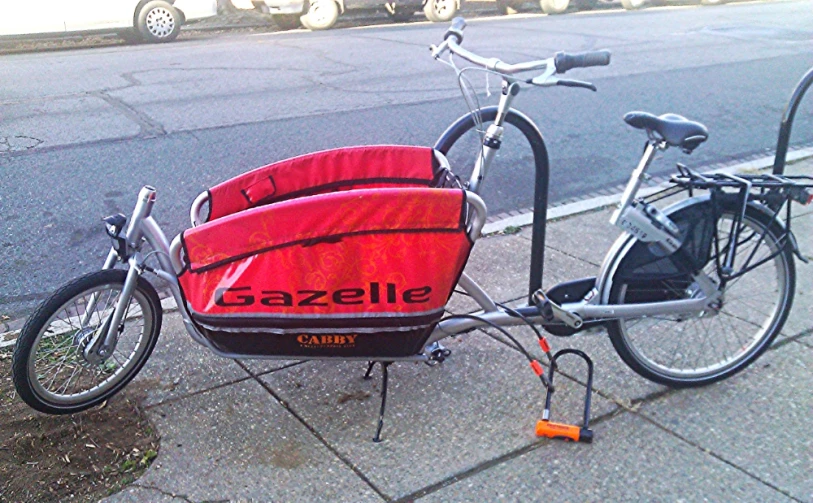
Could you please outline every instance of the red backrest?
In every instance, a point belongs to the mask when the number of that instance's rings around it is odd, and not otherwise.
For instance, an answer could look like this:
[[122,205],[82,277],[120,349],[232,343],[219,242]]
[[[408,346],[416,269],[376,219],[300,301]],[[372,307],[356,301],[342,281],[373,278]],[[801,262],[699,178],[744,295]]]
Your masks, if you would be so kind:
[[209,190],[209,214],[207,222],[248,209],[293,198],[324,193],[361,188],[404,187],[430,187],[437,173],[438,163],[431,148],[408,146],[361,146],[324,151],[289,159],[261,167],[217,185]]

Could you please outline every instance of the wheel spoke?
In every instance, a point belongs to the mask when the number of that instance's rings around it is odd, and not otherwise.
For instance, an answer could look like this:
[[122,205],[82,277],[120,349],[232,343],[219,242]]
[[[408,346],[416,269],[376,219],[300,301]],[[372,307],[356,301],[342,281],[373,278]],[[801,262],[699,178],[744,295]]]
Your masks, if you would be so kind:
[[[161,314],[154,306],[160,305],[154,293],[150,294],[139,285],[124,308],[122,328],[112,354],[105,362],[93,365],[89,354],[85,359],[86,346],[104,335],[101,330],[110,320],[121,297],[121,288],[125,278],[124,271],[110,270],[80,278],[70,294],[70,286],[66,286],[44,305],[52,304],[59,294],[64,296],[50,313],[43,311],[34,315],[20,335],[18,345],[27,345],[23,357],[26,363],[22,383],[31,389],[23,397],[33,407],[46,412],[52,411],[81,410],[105,398],[116,387],[132,378],[154,343]],[[33,321],[39,315],[42,321]]]
[[[620,337],[634,361],[647,371],[663,377],[667,382],[685,382],[689,379],[710,379],[733,372],[746,365],[765,347],[764,340],[774,337],[777,330],[777,320],[782,316],[790,294],[788,284],[788,260],[775,236],[760,223],[746,215],[741,227],[733,266],[735,271],[741,271],[753,264],[759,265],[725,284],[718,306],[693,315],[659,316],[629,320],[621,320],[616,325],[618,332],[610,331],[614,338]],[[623,304],[626,297],[627,303],[642,302],[656,302],[672,299],[687,298],[689,283],[667,279],[667,281],[623,285],[614,303]],[[722,263],[729,248],[732,215],[725,214],[718,222],[719,253]],[[718,284],[716,256],[712,255],[711,259],[703,268],[708,277]],[[667,273],[665,261],[650,269],[659,273]],[[670,333],[676,340],[672,343],[666,343]]]

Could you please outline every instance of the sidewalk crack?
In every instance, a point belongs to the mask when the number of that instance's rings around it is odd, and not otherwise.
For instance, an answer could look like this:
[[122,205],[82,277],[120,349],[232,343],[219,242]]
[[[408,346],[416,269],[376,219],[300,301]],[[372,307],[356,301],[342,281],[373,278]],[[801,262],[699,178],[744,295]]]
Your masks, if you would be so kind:
[[245,365],[238,361],[236,362],[262,387],[286,410],[298,421],[323,445],[338,459],[345,465],[381,498],[388,503],[393,501],[391,497],[386,494],[373,483],[351,460],[346,457],[327,441],[327,439],[322,435],[312,426],[287,402],[280,397],[272,388],[256,375],[251,372]]
[[789,336],[779,341],[774,342],[768,350],[773,351],[793,342],[797,342],[800,344],[807,346],[808,345],[804,343],[799,340],[812,334],[813,334],[813,328],[810,328],[795,335]]
[[[410,503],[421,498],[469,478],[485,471],[493,467],[520,457],[534,451],[544,445],[548,445],[552,440],[545,438],[540,438],[530,444],[487,461],[428,486],[394,500],[393,503]],[[600,424],[609,419],[617,415],[621,409],[616,410],[600,416],[591,421],[591,425]]]
[[108,94],[107,91],[95,91],[87,94],[96,97],[104,101],[127,117],[129,119],[137,124],[141,130],[143,136],[164,136],[168,133],[161,124],[156,122],[148,116],[132,107],[123,101]]
[[803,501],[795,497],[788,492],[750,472],[742,467],[711,450],[702,446],[675,432],[669,429],[650,417],[637,411],[630,411],[635,415],[675,438],[695,448],[701,452],[710,456],[764,485],[799,503],[804,503]]

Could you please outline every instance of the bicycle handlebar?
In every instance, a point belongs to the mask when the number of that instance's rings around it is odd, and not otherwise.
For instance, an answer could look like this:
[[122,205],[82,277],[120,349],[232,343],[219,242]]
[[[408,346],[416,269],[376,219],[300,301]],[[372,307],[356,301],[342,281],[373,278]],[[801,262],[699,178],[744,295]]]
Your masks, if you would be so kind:
[[574,54],[570,54],[563,52],[558,52],[554,58],[554,62],[557,73],[562,74],[573,68],[579,68],[595,66],[606,66],[610,64],[611,54],[608,50],[599,50]]
[[[596,66],[607,66],[610,62],[610,52],[606,50],[595,51],[573,54],[562,52],[557,53],[555,57],[544,60],[538,60],[515,64],[507,64],[497,58],[484,58],[461,47],[466,21],[461,17],[455,17],[444,35],[444,41],[437,47],[431,46],[432,55],[436,60],[444,51],[449,50],[457,56],[471,63],[502,74],[509,75],[535,70],[543,70],[554,69],[548,75],[555,73],[562,74],[569,70],[574,68]],[[570,85],[574,87],[589,87],[582,85]],[[569,81],[581,84],[579,81]]]
[[447,31],[444,35],[444,40],[446,40],[453,35],[457,40],[457,44],[462,43],[463,37],[463,31],[467,25],[465,19],[461,17],[455,17],[452,21],[451,26],[447,30]]

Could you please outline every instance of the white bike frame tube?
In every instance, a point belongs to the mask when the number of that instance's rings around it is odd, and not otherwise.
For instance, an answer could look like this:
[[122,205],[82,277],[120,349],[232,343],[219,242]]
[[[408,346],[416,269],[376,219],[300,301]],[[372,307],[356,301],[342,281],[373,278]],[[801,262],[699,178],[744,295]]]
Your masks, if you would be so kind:
[[657,145],[650,142],[648,142],[644,153],[637,167],[633,172],[623,194],[617,209],[611,217],[610,222],[613,226],[617,224],[618,219],[632,202],[645,178],[646,172],[654,157],[657,149]]

